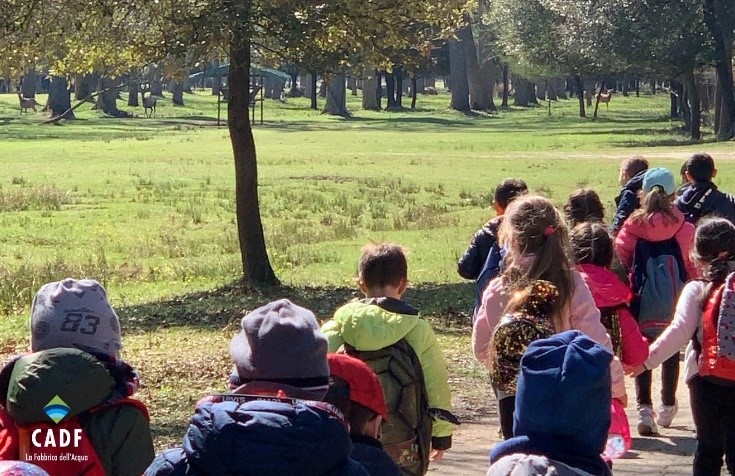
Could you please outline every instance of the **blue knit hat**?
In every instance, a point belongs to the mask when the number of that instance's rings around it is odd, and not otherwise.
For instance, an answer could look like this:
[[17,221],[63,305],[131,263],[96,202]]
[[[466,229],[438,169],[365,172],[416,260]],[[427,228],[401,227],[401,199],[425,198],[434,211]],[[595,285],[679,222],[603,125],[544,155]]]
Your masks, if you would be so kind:
[[546,439],[552,438],[565,441],[581,453],[586,452],[599,455],[604,449],[611,420],[611,383],[610,364],[613,358],[612,353],[577,330],[572,330],[555,335],[550,338],[538,340],[530,344],[520,363],[521,369],[517,387],[516,404],[514,415],[514,436],[529,436]]

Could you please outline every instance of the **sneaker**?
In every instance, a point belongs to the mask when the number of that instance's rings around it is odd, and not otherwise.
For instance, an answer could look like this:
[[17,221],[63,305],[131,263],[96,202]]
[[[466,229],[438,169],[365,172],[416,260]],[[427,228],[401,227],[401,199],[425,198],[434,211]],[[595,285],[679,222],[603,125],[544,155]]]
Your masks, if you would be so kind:
[[657,420],[657,424],[665,428],[669,428],[671,424],[678,411],[678,401],[675,400],[675,404],[671,406],[661,405]]
[[638,408],[639,415],[637,428],[639,435],[645,436],[658,435],[658,429],[655,419],[654,421],[655,413],[650,405],[640,405]]

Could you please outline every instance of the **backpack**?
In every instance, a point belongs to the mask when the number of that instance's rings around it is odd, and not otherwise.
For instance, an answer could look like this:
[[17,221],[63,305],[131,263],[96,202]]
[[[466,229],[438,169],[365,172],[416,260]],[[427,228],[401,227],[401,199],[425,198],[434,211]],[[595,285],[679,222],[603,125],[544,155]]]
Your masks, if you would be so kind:
[[482,301],[482,296],[490,281],[492,281],[499,274],[505,254],[505,249],[500,247],[497,238],[491,247],[487,257],[479,275],[476,281],[476,297],[473,312],[473,321],[475,320]]
[[633,296],[630,305],[631,312],[637,319],[641,332],[647,337],[656,339],[669,324],[673,316],[678,297],[687,279],[687,274],[680,247],[676,239],[673,237],[667,240],[655,242],[639,239],[636,246],[629,278],[630,286]]
[[366,363],[377,375],[381,383],[389,413],[382,427],[380,440],[386,452],[401,469],[403,473],[413,476],[423,476],[428,469],[432,435],[432,416],[425,384],[423,370],[417,354],[404,338],[394,344],[375,351],[359,351],[346,343],[337,351],[359,359]]
[[706,302],[702,317],[701,327],[702,333],[702,342],[698,342],[695,335],[693,342],[694,347],[698,354],[699,375],[704,378],[732,386],[735,385],[735,326],[735,273],[731,273],[727,278],[725,282],[712,292]]
[[619,311],[627,305],[621,304],[616,306],[600,307],[601,321],[607,332],[611,340],[613,349],[613,354],[622,360],[622,334],[620,326],[620,322]]
[[81,423],[86,415],[102,411],[116,405],[130,405],[138,409],[148,418],[148,408],[140,401],[127,398],[116,402],[95,407],[83,413],[62,421],[56,424],[43,421],[25,425],[18,424],[5,408],[0,408],[0,437],[3,441],[0,460],[21,460],[39,466],[51,475],[78,476],[107,476],[107,473],[91,441]]

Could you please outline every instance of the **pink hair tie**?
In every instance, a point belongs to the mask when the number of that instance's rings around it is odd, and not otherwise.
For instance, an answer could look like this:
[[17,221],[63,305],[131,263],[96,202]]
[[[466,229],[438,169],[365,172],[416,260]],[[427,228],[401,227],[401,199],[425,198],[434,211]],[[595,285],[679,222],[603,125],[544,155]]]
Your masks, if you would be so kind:
[[545,237],[546,236],[547,237],[551,235],[556,231],[557,227],[549,225],[550,226],[547,226],[543,233]]

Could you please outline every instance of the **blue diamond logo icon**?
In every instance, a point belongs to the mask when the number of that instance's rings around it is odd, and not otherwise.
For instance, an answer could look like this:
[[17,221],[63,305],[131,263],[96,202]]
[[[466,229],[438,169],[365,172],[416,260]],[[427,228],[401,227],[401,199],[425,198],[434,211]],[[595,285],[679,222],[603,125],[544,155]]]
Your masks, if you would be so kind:
[[43,410],[52,421],[57,424],[65,418],[69,414],[71,410],[69,406],[57,395],[45,406]]

